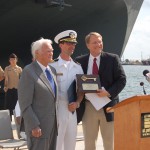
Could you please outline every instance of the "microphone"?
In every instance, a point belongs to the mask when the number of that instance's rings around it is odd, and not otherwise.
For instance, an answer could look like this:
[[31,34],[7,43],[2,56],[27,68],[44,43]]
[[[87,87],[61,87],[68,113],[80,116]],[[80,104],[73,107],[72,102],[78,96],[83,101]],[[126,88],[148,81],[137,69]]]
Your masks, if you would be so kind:
[[144,86],[144,82],[140,82],[140,86],[144,87],[143,88],[143,92],[146,96],[146,92]]
[[144,69],[143,74],[145,77],[148,72],[149,74],[149,70],[145,70]]
[[144,69],[143,74],[148,82],[150,83],[150,74],[149,70],[145,70]]

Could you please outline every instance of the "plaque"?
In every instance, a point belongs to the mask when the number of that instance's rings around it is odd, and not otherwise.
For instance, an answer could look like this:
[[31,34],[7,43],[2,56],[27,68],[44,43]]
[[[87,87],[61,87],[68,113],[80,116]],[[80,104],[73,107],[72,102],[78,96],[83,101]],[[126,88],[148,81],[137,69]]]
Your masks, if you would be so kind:
[[141,116],[141,138],[143,138],[150,137],[150,113],[142,113]]
[[76,75],[77,79],[77,89],[80,91],[78,92],[93,93],[97,92],[98,89],[101,89],[101,87],[99,75],[90,75],[82,74],[78,74]]

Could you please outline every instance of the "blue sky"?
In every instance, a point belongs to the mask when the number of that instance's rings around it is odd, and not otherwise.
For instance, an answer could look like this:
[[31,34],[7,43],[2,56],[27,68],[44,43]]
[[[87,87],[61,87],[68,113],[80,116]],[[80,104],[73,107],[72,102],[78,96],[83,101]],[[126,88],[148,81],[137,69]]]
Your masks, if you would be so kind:
[[150,58],[150,0],[144,0],[144,1],[141,8],[138,16],[132,31],[126,47],[124,52],[122,58],[132,60],[137,60],[146,59]]

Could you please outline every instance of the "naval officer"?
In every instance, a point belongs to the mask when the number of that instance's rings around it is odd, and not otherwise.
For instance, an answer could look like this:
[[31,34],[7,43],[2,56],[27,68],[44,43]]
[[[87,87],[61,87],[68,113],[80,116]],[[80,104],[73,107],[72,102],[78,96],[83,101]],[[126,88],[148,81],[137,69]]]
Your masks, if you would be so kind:
[[82,99],[83,95],[82,94],[78,94],[77,98],[72,100],[74,101],[73,102],[69,103],[70,99],[68,97],[68,91],[70,86],[74,81],[76,78],[76,74],[83,74],[83,71],[80,65],[74,62],[71,56],[74,52],[77,42],[76,37],[77,39],[77,34],[75,31],[71,30],[67,30],[60,33],[55,37],[54,41],[58,44],[61,51],[61,52],[57,60],[54,62],[49,65],[51,65],[55,68],[57,73],[57,77],[58,89],[59,89],[58,94],[58,112],[57,116],[58,122],[58,134],[57,141],[56,150],[75,150],[76,139],[77,129],[77,123],[76,108],[78,108]]

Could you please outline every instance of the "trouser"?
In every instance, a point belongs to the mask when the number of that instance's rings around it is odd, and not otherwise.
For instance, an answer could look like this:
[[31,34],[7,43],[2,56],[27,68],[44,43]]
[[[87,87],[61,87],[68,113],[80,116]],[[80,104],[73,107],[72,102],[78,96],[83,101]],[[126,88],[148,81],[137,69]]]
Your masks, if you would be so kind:
[[48,138],[39,138],[31,137],[27,136],[27,140],[28,148],[30,150],[56,150],[56,135],[57,137],[56,123],[53,128],[52,132],[49,136]]
[[5,109],[9,109],[11,117],[13,115],[13,111],[15,108],[18,98],[18,96],[17,89],[13,88],[14,89],[8,89],[5,95]]
[[66,102],[59,102],[58,107],[58,132],[57,143],[56,150],[75,150],[76,139],[77,131],[77,121],[76,112],[72,113],[68,110],[68,103]]
[[96,150],[96,143],[98,136],[99,128],[101,133],[103,142],[104,150],[113,150],[114,148],[114,125],[113,121],[111,122],[107,122],[105,116],[103,109],[100,109],[98,112],[88,100],[86,103],[85,113],[84,111],[84,113],[82,122],[83,126],[83,130],[85,141],[85,150]]
[[56,150],[56,146],[57,132],[58,134],[57,129],[57,125],[55,120],[53,126],[53,127],[49,135],[43,135],[46,134],[43,130],[43,134],[42,136],[38,138],[34,137],[31,136],[31,131],[26,131],[27,141],[27,145],[29,150]]

